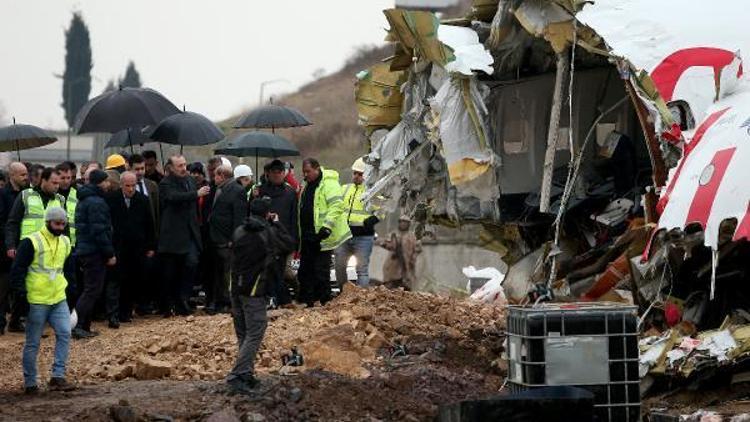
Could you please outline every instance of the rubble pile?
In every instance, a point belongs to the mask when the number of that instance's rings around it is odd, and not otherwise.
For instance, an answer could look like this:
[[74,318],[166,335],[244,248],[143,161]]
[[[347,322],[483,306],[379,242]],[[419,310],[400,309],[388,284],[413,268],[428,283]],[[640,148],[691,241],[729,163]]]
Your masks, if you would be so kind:
[[[427,355],[445,352],[449,345],[464,354],[458,353],[455,358],[489,368],[491,362],[499,357],[502,350],[501,330],[504,325],[504,311],[498,307],[427,294],[377,288],[366,290],[352,286],[346,287],[341,295],[325,307],[310,309],[283,309],[269,312],[271,320],[256,366],[260,372],[288,374],[313,369],[319,369],[357,378],[369,377],[372,368],[382,364],[395,351],[405,354]],[[96,383],[106,380],[118,381],[131,378],[142,380],[164,379],[183,380],[217,380],[223,378],[233,365],[237,347],[231,319],[227,316],[207,316],[161,321],[149,320],[135,327],[125,327],[117,332],[105,331],[104,335],[84,343],[72,343],[70,370],[75,379],[84,383]],[[282,358],[294,347],[298,348],[305,361],[302,367],[282,366]]]

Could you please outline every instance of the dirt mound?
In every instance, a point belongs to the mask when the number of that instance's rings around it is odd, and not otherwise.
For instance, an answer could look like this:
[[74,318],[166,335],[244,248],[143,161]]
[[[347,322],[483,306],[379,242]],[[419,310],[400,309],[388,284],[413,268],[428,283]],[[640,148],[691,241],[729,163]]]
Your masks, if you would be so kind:
[[[289,353],[292,347],[297,347],[305,358],[305,366],[291,371],[319,369],[357,378],[369,377],[372,367],[394,353],[418,355],[444,353],[451,355],[447,360],[487,366],[499,356],[501,346],[497,336],[490,335],[502,328],[503,314],[500,308],[426,294],[378,288],[368,290],[347,286],[342,295],[324,307],[309,309],[287,309],[270,312],[271,321],[256,365],[260,373],[278,373],[282,366],[282,356]],[[225,376],[233,364],[237,349],[231,318],[225,315],[164,320],[150,319],[117,331],[105,330],[102,336],[83,342],[74,342],[71,353],[70,372],[79,382],[92,383],[107,380],[139,379],[216,380]]]

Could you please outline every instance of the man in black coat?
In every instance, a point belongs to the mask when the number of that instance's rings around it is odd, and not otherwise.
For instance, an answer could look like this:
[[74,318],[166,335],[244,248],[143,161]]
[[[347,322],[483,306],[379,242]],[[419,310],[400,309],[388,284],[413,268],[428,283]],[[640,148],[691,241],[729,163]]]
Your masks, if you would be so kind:
[[228,312],[230,304],[229,299],[230,251],[232,239],[235,229],[241,225],[247,213],[247,197],[245,191],[234,179],[231,167],[223,165],[215,170],[214,178],[216,189],[208,222],[208,228],[211,245],[213,252],[213,267],[211,273],[211,283],[206,291],[208,304],[206,312]]
[[[296,243],[298,243],[297,214],[298,201],[296,191],[285,182],[285,166],[283,162],[277,159],[267,164],[267,181],[260,186],[257,191],[259,198],[270,198],[271,212],[278,217],[279,224],[283,226]],[[284,275],[286,268],[288,257],[282,257],[275,262],[276,274],[271,286],[269,296],[273,297],[279,306],[291,303],[291,297],[284,281]]]
[[135,173],[127,171],[122,174],[120,180],[120,188],[106,198],[111,211],[113,230],[113,240],[117,261],[116,269],[108,280],[106,290],[106,306],[110,328],[119,328],[120,322],[131,322],[133,306],[136,301],[140,304],[147,300],[150,286],[145,281],[145,259],[153,257],[156,246],[153,218],[148,198],[136,190],[138,180]]
[[295,242],[278,221],[277,215],[270,213],[270,204],[268,198],[259,198],[250,203],[250,215],[244,224],[235,230],[231,249],[232,273],[231,294],[233,322],[239,345],[239,350],[234,367],[226,378],[230,390],[235,393],[251,394],[258,385],[254,370],[255,358],[264,336],[267,325],[267,299],[269,279],[273,277],[273,263],[276,258],[288,255],[295,248]]
[[101,169],[89,170],[89,183],[81,187],[78,191],[78,202],[75,216],[77,241],[76,248],[76,256],[81,265],[83,271],[82,290],[75,307],[78,315],[78,324],[72,331],[73,338],[80,339],[92,337],[99,334],[91,331],[91,324],[92,316],[96,302],[102,294],[106,273],[106,267],[115,265],[116,261],[112,239],[112,228],[110,211],[103,195],[109,184],[108,175]]
[[[6,325],[6,313],[10,312],[11,314],[8,326],[9,330],[17,332],[23,332],[24,328],[21,319],[25,307],[23,301],[18,298],[14,298],[15,295],[11,292],[8,274],[12,263],[12,259],[6,256],[5,242],[0,242],[2,253],[0,256],[0,335],[4,334]],[[12,162],[8,168],[8,180],[6,186],[0,189],[0,235],[4,236],[6,224],[10,210],[20,192],[28,186],[28,172],[26,166],[20,162]]]
[[161,306],[165,317],[170,316],[173,310],[182,315],[189,315],[191,311],[188,301],[190,296],[201,249],[201,236],[198,224],[197,205],[198,198],[208,195],[210,190],[207,185],[196,190],[195,181],[188,175],[185,157],[177,155],[169,158],[167,165],[170,170],[169,175],[164,177],[159,185],[160,197],[160,227],[158,251],[162,258],[163,278],[163,297],[165,301]]

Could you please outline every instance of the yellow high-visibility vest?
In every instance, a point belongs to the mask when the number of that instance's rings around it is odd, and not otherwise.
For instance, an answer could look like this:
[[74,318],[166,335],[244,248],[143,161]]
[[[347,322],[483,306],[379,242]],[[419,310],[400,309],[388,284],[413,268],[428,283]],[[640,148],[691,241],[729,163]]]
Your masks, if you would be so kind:
[[25,211],[21,224],[20,239],[28,238],[31,234],[40,230],[45,226],[44,216],[47,209],[51,207],[63,207],[65,200],[63,196],[56,193],[54,198],[49,200],[45,206],[40,194],[35,190],[28,188],[21,192],[23,202]]

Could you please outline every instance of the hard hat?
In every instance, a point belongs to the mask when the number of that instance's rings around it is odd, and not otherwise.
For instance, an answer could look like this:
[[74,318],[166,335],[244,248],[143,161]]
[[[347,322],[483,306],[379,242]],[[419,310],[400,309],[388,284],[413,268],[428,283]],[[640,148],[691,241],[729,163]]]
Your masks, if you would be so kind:
[[105,168],[106,170],[113,169],[123,166],[126,166],[126,160],[122,155],[118,154],[113,154],[107,157]]
[[232,165],[230,161],[225,157],[220,157],[222,165],[223,166],[227,166],[231,168],[232,168]]
[[410,222],[411,222],[411,218],[407,215],[405,214],[401,214],[399,218],[399,221]]
[[363,159],[363,158],[360,157],[355,161],[351,167],[351,170],[355,172],[364,173],[366,168],[366,165]]
[[247,165],[242,164],[237,166],[234,170],[234,176],[235,178],[246,177],[252,177],[253,175],[252,169]]

